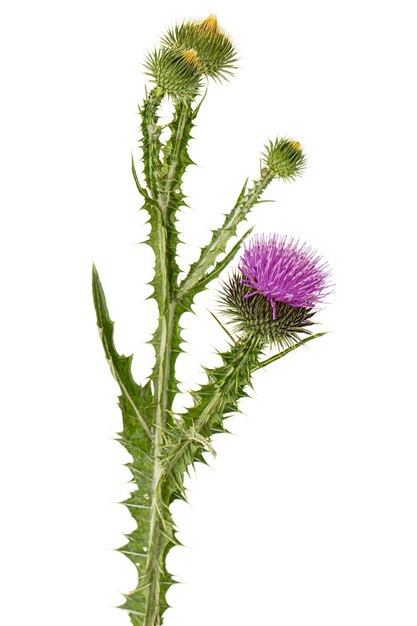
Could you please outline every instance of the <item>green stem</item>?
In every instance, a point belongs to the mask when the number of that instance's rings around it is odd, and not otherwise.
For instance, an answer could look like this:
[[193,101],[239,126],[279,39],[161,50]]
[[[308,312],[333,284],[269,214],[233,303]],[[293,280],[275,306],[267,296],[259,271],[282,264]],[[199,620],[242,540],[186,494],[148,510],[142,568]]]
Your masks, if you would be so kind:
[[182,433],[187,432],[187,425],[191,427],[191,436],[180,442],[175,451],[170,457],[169,462],[165,464],[161,478],[162,483],[170,478],[170,473],[176,465],[181,465],[181,458],[187,459],[187,449],[196,444],[196,437],[209,438],[212,433],[211,425],[218,421],[223,419],[227,406],[236,404],[245,385],[249,384],[252,372],[257,369],[259,356],[264,346],[263,340],[258,340],[251,337],[244,337],[232,346],[229,352],[224,355],[225,364],[209,372],[209,379],[216,381],[208,386],[210,390],[210,396],[204,398],[200,405],[190,410],[199,412],[197,419],[187,420],[187,413],[181,429]]
[[142,118],[141,126],[144,169],[144,173],[148,189],[152,198],[156,199],[160,189],[160,152],[161,148],[160,135],[162,129],[158,125],[158,117],[157,112],[164,96],[164,91],[159,87],[155,87],[146,98],[140,111]]
[[[131,621],[142,619],[141,626],[159,626],[166,606],[165,593],[172,580],[165,567],[165,556],[170,547],[175,544],[173,525],[168,506],[173,492],[169,479],[172,465],[165,457],[167,433],[173,425],[171,410],[176,391],[175,366],[180,344],[179,327],[180,317],[200,287],[200,283],[234,234],[239,223],[257,202],[274,175],[265,169],[249,191],[245,187],[231,213],[226,217],[222,228],[215,232],[210,243],[203,249],[200,259],[193,267],[181,286],[177,286],[178,268],[176,261],[177,235],[175,225],[176,213],[183,200],[181,184],[186,167],[190,162],[187,147],[195,113],[190,102],[177,103],[168,144],[163,148],[160,139],[161,127],[158,123],[158,109],[164,94],[158,87],[150,92],[142,108],[142,124],[144,169],[149,201],[140,184],[138,188],[149,205],[151,220],[150,242],[155,254],[154,296],[159,310],[158,326],[152,342],[155,349],[155,363],[151,378],[153,386],[152,446],[153,466],[149,504],[150,510],[146,565],[141,574],[137,592],[146,595],[143,618],[131,611]],[[222,417],[228,404],[226,397],[237,403],[239,389],[250,381],[250,375],[259,354],[259,350],[240,342],[234,345],[218,377],[218,385],[210,389],[211,397],[206,397],[200,414],[189,429],[189,440],[178,442],[174,463],[184,460],[192,446],[202,447],[213,420]]]
[[[187,276],[178,288],[178,304],[175,308],[173,316],[173,336],[179,337],[181,316],[190,306],[193,299],[197,292],[202,290],[205,284],[204,280],[207,271],[215,262],[217,257],[226,247],[227,242],[235,232],[238,225],[246,216],[252,207],[259,201],[261,196],[274,177],[273,173],[269,170],[264,170],[260,178],[247,193],[241,193],[231,213],[227,215],[221,228],[214,232],[209,244],[203,249],[199,259],[190,270]],[[170,353],[169,380],[175,381],[175,365],[179,350],[177,349]],[[175,392],[174,385],[169,391],[169,408],[171,408]]]
[[[180,327],[180,318],[184,311],[188,310],[195,295],[204,288],[207,269],[215,262],[217,257],[226,247],[227,242],[235,232],[238,225],[246,216],[252,207],[256,204],[267,187],[274,177],[273,173],[268,170],[264,170],[260,178],[247,193],[241,193],[231,213],[226,216],[224,223],[220,229],[214,233],[211,242],[203,249],[199,259],[190,270],[187,276],[178,288],[178,302],[173,314],[173,336],[179,339]],[[175,381],[175,364],[180,349],[176,349],[170,353],[169,380]],[[169,408],[172,408],[172,403],[176,390],[173,383],[169,393]]]
[[169,367],[172,337],[173,305],[170,301],[169,276],[170,269],[167,265],[166,246],[166,228],[161,224],[160,233],[159,262],[164,271],[161,275],[160,282],[160,293],[162,297],[160,304],[160,318],[158,331],[159,343],[156,349],[154,404],[155,408],[154,417],[154,464],[151,515],[148,546],[149,554],[146,571],[149,584],[144,626],[156,626],[160,624],[161,611],[160,602],[160,576],[161,570],[164,566],[163,561],[164,546],[162,544],[162,518],[165,508],[159,487],[161,472],[161,451],[164,440],[164,431],[167,415],[167,403],[169,380]]
[[183,140],[185,136],[187,126],[192,119],[193,113],[189,102],[182,102],[177,105],[176,114],[176,127],[174,140],[171,149],[167,154],[168,170],[165,179],[165,184],[163,188],[163,192],[160,197],[160,207],[163,213],[166,213],[170,206],[172,193],[176,184],[180,183],[178,172],[180,165],[180,153],[183,146]]
[[199,259],[190,269],[189,273],[179,287],[179,298],[185,296],[192,291],[204,277],[208,269],[215,264],[218,255],[224,251],[231,236],[235,235],[238,224],[243,220],[254,205],[259,202],[261,196],[269,184],[273,180],[274,176],[271,170],[266,169],[262,171],[260,179],[254,182],[253,187],[246,193],[241,194],[231,212],[227,214],[223,224],[219,229],[215,231],[209,244],[203,248]]
[[175,295],[175,278],[177,271],[175,256],[176,241],[175,236],[175,204],[173,194],[180,183],[183,166],[180,156],[187,136],[187,130],[192,112],[190,105],[181,103],[177,108],[178,124],[167,159],[169,169],[164,177],[165,183],[159,186],[157,202],[159,208],[156,237],[157,245],[155,249],[156,266],[160,271],[158,278],[158,292],[159,322],[156,334],[155,351],[156,360],[153,374],[154,386],[154,466],[149,539],[149,552],[146,575],[149,585],[144,626],[156,626],[160,624],[161,615],[165,607],[161,605],[161,575],[166,573],[164,560],[167,547],[174,542],[172,533],[167,533],[166,528],[172,529],[168,505],[164,500],[160,489],[161,465],[161,453],[164,442],[164,433],[168,416],[168,403],[170,392],[174,385],[174,369],[175,361],[172,357],[173,339],[178,317],[176,312],[177,302]]

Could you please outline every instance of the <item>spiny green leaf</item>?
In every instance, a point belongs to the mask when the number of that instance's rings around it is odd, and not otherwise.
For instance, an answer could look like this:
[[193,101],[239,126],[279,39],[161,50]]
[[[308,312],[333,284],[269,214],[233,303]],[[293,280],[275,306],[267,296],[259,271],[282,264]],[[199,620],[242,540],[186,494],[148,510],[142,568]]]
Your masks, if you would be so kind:
[[228,352],[221,353],[223,364],[219,367],[207,371],[209,382],[197,391],[192,393],[194,405],[181,415],[180,421],[171,426],[163,451],[162,459],[163,467],[163,472],[161,480],[166,500],[171,501],[175,499],[182,490],[184,475],[188,466],[204,459],[202,453],[210,448],[210,440],[213,434],[223,431],[223,419],[230,412],[236,410],[238,399],[243,396],[244,387],[250,383],[251,374],[257,364],[262,345],[257,343],[253,338],[243,338],[237,342],[233,344]]
[[205,275],[211,266],[216,264],[217,257],[225,251],[227,243],[231,237],[236,235],[237,226],[243,221],[249,212],[258,201],[262,194],[273,178],[273,174],[269,171],[264,171],[259,180],[254,182],[252,188],[248,190],[246,181],[232,210],[225,218],[223,225],[219,228],[213,231],[210,242],[202,249],[199,259],[191,266],[187,276],[184,279],[179,288],[179,296],[181,297],[197,293],[197,287],[204,279]]
[[97,323],[105,352],[111,371],[121,390],[121,394],[120,399],[126,409],[132,412],[140,426],[146,434],[149,439],[153,438],[149,421],[149,407],[148,402],[150,401],[149,386],[145,389],[136,383],[133,378],[131,372],[131,366],[132,356],[127,356],[119,355],[115,348],[113,337],[114,324],[110,318],[102,285],[97,270],[93,264],[93,296],[97,319]]
[[250,227],[245,233],[225,256],[223,260],[217,262],[212,270],[206,274],[202,280],[196,285],[194,289],[195,293],[199,292],[210,282],[218,277],[221,273],[232,261],[241,249],[242,248],[242,244],[252,231],[254,227]]
[[[130,454],[133,460],[126,465],[132,473],[132,482],[135,488],[130,495],[123,503],[129,510],[137,525],[136,529],[127,536],[127,543],[118,550],[131,560],[138,572],[138,583],[135,589],[128,595],[122,608],[128,611],[133,624],[144,626],[156,623],[150,620],[155,612],[159,615],[167,608],[165,595],[167,590],[173,581],[165,568],[165,554],[176,543],[173,524],[168,507],[162,501],[161,494],[154,477],[159,463],[151,421],[153,414],[153,400],[150,382],[142,387],[134,381],[131,372],[131,357],[120,356],[114,347],[113,334],[114,325],[109,316],[105,297],[97,270],[93,266],[93,293],[98,325],[106,356],[112,372],[120,387],[119,403],[123,417],[123,429],[117,438]],[[156,579],[158,586],[158,594],[151,586]]]
[[139,178],[136,171],[133,154],[131,156],[131,166],[132,172],[136,186],[140,194],[144,197],[146,201],[149,201],[150,199],[149,195],[147,191],[140,183]]

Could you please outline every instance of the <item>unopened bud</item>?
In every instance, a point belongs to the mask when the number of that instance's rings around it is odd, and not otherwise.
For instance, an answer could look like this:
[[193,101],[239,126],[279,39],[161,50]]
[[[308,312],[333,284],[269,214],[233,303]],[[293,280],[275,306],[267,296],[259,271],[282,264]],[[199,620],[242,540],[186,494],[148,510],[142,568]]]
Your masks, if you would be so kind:
[[291,141],[290,143],[292,147],[296,150],[300,152],[302,151],[302,147],[300,143],[301,142],[295,141]]
[[290,180],[302,173],[305,165],[305,158],[303,154],[301,144],[297,141],[286,139],[284,138],[269,142],[263,155],[263,164],[278,178]]
[[207,31],[208,32],[212,33],[216,33],[220,30],[219,29],[218,23],[216,15],[212,14],[200,23],[200,28]]
[[198,63],[198,56],[196,50],[192,48],[185,50],[180,53],[181,58],[189,64],[193,66],[193,67],[197,67]]
[[215,15],[209,15],[206,19],[184,22],[171,29],[162,40],[163,47],[177,52],[180,57],[186,61],[186,66],[206,77],[218,80],[225,79],[232,75],[236,65],[236,51],[230,38],[219,25]]

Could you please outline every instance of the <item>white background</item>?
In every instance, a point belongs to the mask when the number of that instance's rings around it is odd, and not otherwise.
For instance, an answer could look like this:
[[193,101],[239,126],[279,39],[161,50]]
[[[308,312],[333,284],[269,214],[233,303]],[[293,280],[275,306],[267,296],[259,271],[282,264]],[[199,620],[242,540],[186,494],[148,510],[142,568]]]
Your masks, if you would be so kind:
[[[127,626],[128,616],[113,608],[135,582],[130,561],[111,550],[123,542],[122,533],[132,527],[127,511],[113,503],[126,496],[125,452],[112,438],[121,423],[116,401],[117,387],[110,377],[95,326],[90,290],[90,266],[94,257],[106,290],[120,350],[134,353],[137,378],[148,376],[153,352],[146,343],[154,326],[155,304],[146,301],[153,255],[138,244],[147,232],[130,172],[130,150],[137,151],[137,103],[144,96],[143,56],[166,26],[179,19],[215,13],[237,42],[242,60],[236,78],[225,86],[212,86],[200,115],[191,152],[199,167],[190,168],[185,184],[191,206],[182,223],[193,246],[181,252],[189,261],[233,202],[246,175],[257,175],[259,153],[268,138],[286,134],[302,142],[308,157],[308,171],[296,184],[272,184],[266,195],[279,201],[258,206],[249,220],[258,231],[297,235],[319,249],[332,266],[337,290],[319,319],[332,333],[255,376],[255,395],[228,424],[236,436],[218,438],[213,469],[200,467],[189,485],[190,505],[174,506],[175,517],[185,548],[172,551],[169,568],[184,584],[172,590],[165,626],[253,625],[290,626],[414,626],[417,622],[416,412],[414,403],[416,282],[415,277],[416,148],[413,2],[358,1],[228,2],[109,0],[18,1],[3,4],[1,23],[1,317],[2,418],[1,423],[1,623],[6,625]],[[187,387],[204,380],[200,366],[216,362],[214,351],[225,339],[205,308],[215,306],[215,288],[184,321],[188,354],[178,365]]]

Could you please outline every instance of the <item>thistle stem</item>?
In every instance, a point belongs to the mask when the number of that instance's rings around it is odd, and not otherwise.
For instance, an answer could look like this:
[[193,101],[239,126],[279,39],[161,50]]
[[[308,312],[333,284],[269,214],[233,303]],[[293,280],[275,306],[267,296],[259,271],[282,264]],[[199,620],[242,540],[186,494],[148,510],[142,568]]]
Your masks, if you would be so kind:
[[147,603],[144,626],[159,626],[161,617],[160,596],[160,577],[164,567],[164,547],[162,537],[163,522],[162,517],[167,509],[162,499],[162,495],[159,488],[161,472],[161,449],[164,442],[164,429],[167,417],[167,404],[169,381],[169,368],[172,338],[174,306],[170,299],[170,269],[166,251],[167,234],[165,226],[161,220],[159,238],[159,265],[163,270],[160,279],[160,293],[162,297],[160,304],[160,317],[158,333],[159,341],[156,351],[154,403],[155,408],[154,417],[154,466],[151,510],[152,510],[149,534],[148,551],[148,559],[146,568],[149,585],[147,597]]
[[161,130],[157,123],[158,119],[157,112],[164,96],[164,91],[160,88],[156,86],[149,94],[145,100],[142,108],[140,112],[142,116],[142,125],[141,123],[144,170],[146,182],[152,198],[156,200],[160,187],[160,179],[159,154],[161,149],[160,134]]
[[168,505],[164,500],[160,489],[161,465],[161,452],[164,441],[164,436],[174,375],[175,361],[172,357],[172,346],[174,333],[177,329],[178,317],[176,312],[175,283],[177,268],[175,256],[175,204],[173,196],[180,183],[182,165],[181,160],[181,151],[187,136],[187,128],[193,111],[188,103],[179,103],[177,111],[178,123],[171,147],[166,156],[168,168],[162,184],[160,178],[157,192],[158,216],[156,238],[158,244],[155,250],[156,266],[159,270],[157,296],[159,311],[159,322],[156,336],[158,340],[155,345],[154,390],[154,467],[151,509],[152,510],[150,527],[147,566],[148,594],[144,626],[156,626],[160,624],[161,615],[165,607],[161,607],[161,576],[166,573],[164,560],[167,545],[174,542],[172,533],[166,532],[164,525],[172,530],[172,525]]
[[[229,352],[224,355],[226,361],[225,364],[209,372],[209,378],[214,380],[209,398],[203,399],[199,413],[199,417],[192,424],[192,436],[180,442],[176,450],[164,468],[161,478],[162,483],[168,478],[173,467],[179,463],[181,457],[186,457],[188,448],[195,444],[195,434],[204,438],[209,422],[213,423],[222,419],[226,411],[226,406],[236,404],[241,394],[243,386],[249,384],[252,372],[257,369],[259,356],[264,346],[264,340],[246,336],[242,338],[232,346]],[[181,430],[185,432],[188,424],[184,424]]]
[[177,105],[176,113],[177,121],[176,137],[171,150],[167,157],[167,161],[169,161],[168,171],[165,180],[165,184],[160,199],[160,206],[163,213],[166,213],[170,206],[171,196],[174,186],[180,182],[178,179],[178,170],[180,163],[180,153],[187,125],[192,117],[192,110],[189,102],[182,102]]
[[203,250],[199,258],[183,281],[179,288],[179,296],[182,297],[193,291],[193,290],[204,277],[209,268],[215,263],[217,258],[221,252],[223,252],[229,239],[236,233],[236,229],[238,225],[246,216],[254,205],[259,202],[263,193],[275,176],[270,169],[266,168],[261,173],[261,177],[253,183],[252,187],[247,193],[241,194],[231,212],[226,215],[223,225],[214,233],[210,243]]

